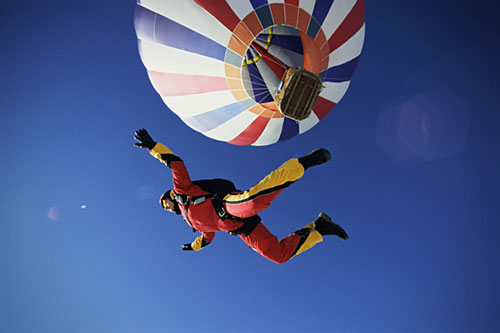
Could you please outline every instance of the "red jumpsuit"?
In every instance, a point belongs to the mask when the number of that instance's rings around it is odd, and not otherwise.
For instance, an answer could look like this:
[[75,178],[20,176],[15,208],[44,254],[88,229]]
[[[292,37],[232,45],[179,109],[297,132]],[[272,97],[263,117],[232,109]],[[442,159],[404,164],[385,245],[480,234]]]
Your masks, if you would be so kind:
[[[223,199],[223,206],[229,214],[241,218],[246,218],[256,215],[262,210],[270,206],[271,201],[275,199],[284,189],[303,176],[305,168],[294,158],[286,162],[247,191],[235,194],[227,194]],[[293,233],[280,241],[260,222],[248,236],[242,234],[238,236],[250,247],[254,249],[263,256],[277,263],[284,263],[293,256],[306,250],[322,240],[322,236],[314,228],[314,223],[310,223],[299,232]],[[243,223],[230,219],[221,219],[215,210],[210,197],[203,202],[196,204],[183,205],[179,203],[180,211],[184,218],[191,227],[203,233],[190,244],[194,250],[199,250],[210,243],[214,238],[216,231],[234,231],[241,227]],[[168,163],[172,170],[174,189],[177,194],[194,197],[210,194],[193,183],[182,160],[178,159]],[[166,147],[159,143],[150,151],[152,155],[165,163],[162,154],[173,153]]]

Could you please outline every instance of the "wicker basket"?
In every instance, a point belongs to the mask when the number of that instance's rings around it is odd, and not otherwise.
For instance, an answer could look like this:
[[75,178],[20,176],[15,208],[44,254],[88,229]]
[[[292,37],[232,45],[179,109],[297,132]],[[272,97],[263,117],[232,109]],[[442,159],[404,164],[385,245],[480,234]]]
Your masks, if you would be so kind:
[[322,89],[322,81],[317,75],[302,68],[296,67],[290,67],[286,71],[282,80],[282,87],[275,97],[275,101],[279,108],[281,113],[285,116],[298,121],[306,119],[310,115],[313,106],[316,102],[318,96]]

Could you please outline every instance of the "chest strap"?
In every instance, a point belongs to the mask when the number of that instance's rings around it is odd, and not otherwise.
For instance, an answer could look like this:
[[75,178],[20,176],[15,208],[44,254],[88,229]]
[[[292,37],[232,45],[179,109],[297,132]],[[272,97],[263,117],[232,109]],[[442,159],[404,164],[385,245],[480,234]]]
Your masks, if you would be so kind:
[[207,195],[196,196],[192,197],[187,195],[179,194],[174,192],[174,197],[177,202],[187,207],[188,206],[192,204],[195,205],[201,204],[202,202],[206,201],[207,198],[211,198],[212,196],[211,194]]

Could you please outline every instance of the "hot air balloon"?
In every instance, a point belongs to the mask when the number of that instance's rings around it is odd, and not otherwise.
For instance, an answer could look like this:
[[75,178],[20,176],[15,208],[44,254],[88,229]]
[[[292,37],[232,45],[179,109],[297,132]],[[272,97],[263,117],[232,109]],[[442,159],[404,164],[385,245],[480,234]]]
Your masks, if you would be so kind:
[[[188,126],[210,138],[238,145],[268,145],[291,138],[312,128],[334,108],[346,92],[361,53],[365,35],[364,0],[168,0],[142,0],[137,3],[135,13],[135,26],[141,58],[153,86],[170,110],[179,116]],[[319,96],[311,96],[312,112],[303,120],[292,119],[282,112],[278,99],[286,73],[292,68],[300,69],[317,77],[321,84]],[[303,90],[299,88],[291,94],[295,96]]]

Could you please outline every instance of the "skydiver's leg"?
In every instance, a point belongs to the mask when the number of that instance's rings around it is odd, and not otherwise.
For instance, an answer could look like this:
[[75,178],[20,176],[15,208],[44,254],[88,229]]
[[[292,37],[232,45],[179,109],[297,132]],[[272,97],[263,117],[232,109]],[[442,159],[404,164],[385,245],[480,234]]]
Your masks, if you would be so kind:
[[301,229],[284,238],[280,241],[260,222],[253,231],[248,236],[240,235],[240,238],[248,245],[266,258],[274,262],[281,264],[287,261],[291,258],[309,249],[323,240],[323,236],[333,235],[345,240],[349,238],[346,232],[338,225],[332,222],[331,218],[326,213],[320,213],[318,217],[315,221],[308,224]]
[[275,199],[284,189],[303,176],[304,172],[304,168],[297,158],[294,158],[289,160],[268,175],[257,184],[248,190],[239,194],[229,194],[224,197],[224,204],[227,211],[231,215],[243,218],[249,217],[257,214],[262,210],[270,206],[271,201]]
[[255,250],[264,257],[276,263],[281,264],[289,260],[295,251],[301,239],[301,236],[296,234],[292,234],[279,241],[276,236],[271,233],[262,223],[259,223],[253,231],[248,236],[240,235],[240,237],[247,245]]
[[261,222],[248,236],[240,235],[240,238],[250,247],[266,258],[276,263],[280,264],[284,263],[294,256],[301,253],[322,241],[322,235],[314,229],[314,221],[301,229],[284,238],[280,242]]
[[244,192],[239,194],[229,194],[224,197],[224,205],[229,214],[239,217],[246,218],[257,214],[262,210],[269,207],[272,200],[274,200],[284,189],[303,176],[305,170],[313,166],[323,164],[331,159],[330,153],[325,148],[321,148],[299,158],[293,158],[284,163],[277,169],[269,174],[256,185]]

